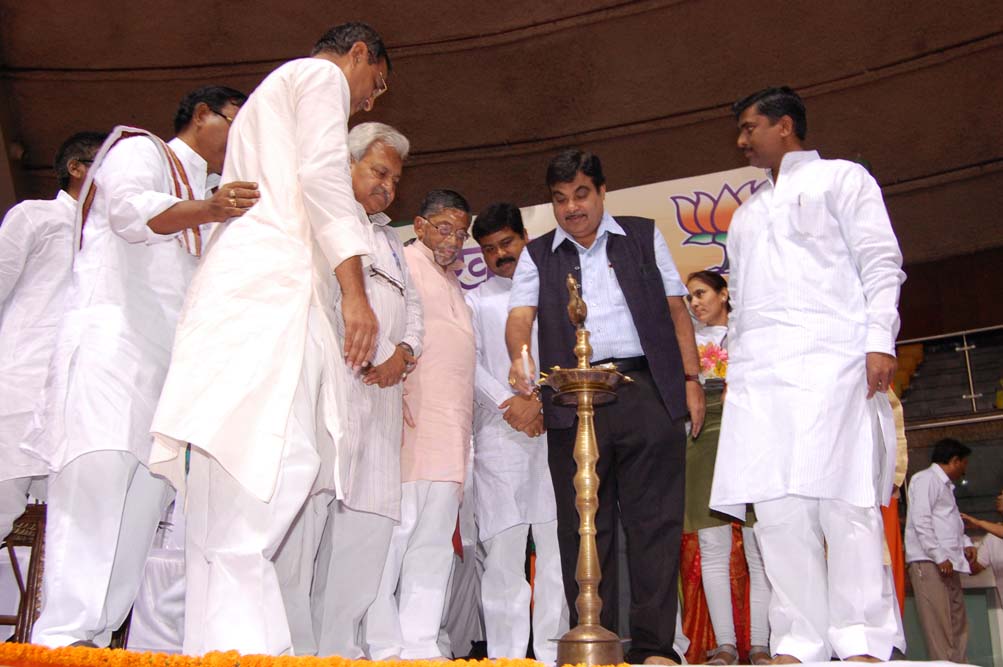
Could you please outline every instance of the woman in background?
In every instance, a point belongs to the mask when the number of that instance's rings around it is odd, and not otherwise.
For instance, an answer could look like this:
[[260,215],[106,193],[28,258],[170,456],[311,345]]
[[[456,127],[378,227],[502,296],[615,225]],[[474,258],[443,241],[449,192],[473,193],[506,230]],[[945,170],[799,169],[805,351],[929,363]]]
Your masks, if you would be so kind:
[[[731,518],[709,510],[709,502],[721,421],[728,357],[726,348],[730,307],[726,281],[718,274],[707,270],[689,274],[687,285],[691,310],[698,323],[695,333],[701,369],[700,376],[706,394],[706,415],[703,428],[698,437],[689,439],[686,456],[686,506],[684,531],[697,531],[700,551],[702,583],[718,648],[708,651],[708,665],[731,665],[739,662],[738,644],[733,616],[730,567],[732,544]],[[750,511],[742,533],[749,575],[751,642],[749,657],[751,664],[766,664],[770,662],[768,611],[770,592],[760,554],[751,525],[754,517]]]

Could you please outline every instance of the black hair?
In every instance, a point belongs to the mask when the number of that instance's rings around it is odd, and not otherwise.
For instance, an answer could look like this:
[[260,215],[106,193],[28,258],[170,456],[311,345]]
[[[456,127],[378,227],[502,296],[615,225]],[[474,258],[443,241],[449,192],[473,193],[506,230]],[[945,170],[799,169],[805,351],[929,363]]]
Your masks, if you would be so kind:
[[964,459],[970,455],[972,451],[969,447],[954,439],[950,438],[945,438],[935,443],[931,457],[931,463],[935,463],[948,464],[955,456]]
[[314,56],[321,53],[333,53],[337,55],[345,55],[356,42],[362,42],[366,45],[369,52],[369,63],[374,64],[382,60],[386,62],[388,72],[392,71],[392,64],[386,48],[379,34],[368,24],[360,22],[348,22],[329,29],[315,44],[310,55]]
[[805,105],[801,97],[791,87],[783,86],[781,87],[769,87],[754,93],[735,102],[732,106],[732,111],[737,120],[748,107],[755,104],[757,112],[768,117],[773,125],[784,116],[790,116],[793,122],[795,134],[799,140],[804,141],[806,136],[807,124]]
[[525,236],[525,229],[519,208],[512,204],[505,202],[497,202],[490,205],[478,214],[473,223],[472,232],[474,239],[478,241],[487,236],[506,229],[510,229],[519,236]]
[[189,93],[180,102],[174,120],[174,133],[179,133],[192,122],[197,104],[204,103],[211,110],[216,113],[221,113],[223,108],[229,103],[239,107],[246,101],[247,95],[235,89],[223,86],[205,86]]
[[[686,280],[687,285],[691,280],[697,280],[709,286],[718,294],[723,290],[727,288],[727,283],[721,274],[707,270],[701,270],[689,274]],[[727,312],[731,313],[730,294],[725,303]]]
[[58,181],[60,189],[65,190],[69,187],[71,177],[69,171],[69,164],[70,160],[85,161],[92,161],[107,137],[107,133],[92,131],[82,131],[74,134],[65,140],[58,150],[54,162],[54,168]]
[[430,215],[434,215],[448,208],[456,209],[468,214],[470,213],[470,207],[466,199],[456,191],[445,189],[436,189],[428,192],[423,199],[421,203],[418,215],[427,219]]
[[579,172],[589,177],[597,191],[606,183],[600,159],[596,154],[578,149],[572,148],[563,150],[550,160],[546,173],[546,182],[548,189],[559,183],[567,183],[573,181]]

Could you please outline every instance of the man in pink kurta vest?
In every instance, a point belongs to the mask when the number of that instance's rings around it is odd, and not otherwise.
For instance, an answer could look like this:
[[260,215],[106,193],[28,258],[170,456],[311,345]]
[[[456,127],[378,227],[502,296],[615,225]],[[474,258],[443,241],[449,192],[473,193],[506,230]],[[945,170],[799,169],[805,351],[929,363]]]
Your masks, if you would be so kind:
[[[471,220],[469,205],[460,194],[447,190],[434,190],[427,194],[413,223],[418,240],[404,249],[407,264],[423,305],[425,332],[423,354],[415,370],[405,380],[405,424],[401,457],[401,521],[393,532],[377,598],[368,613],[366,636],[370,657],[375,660],[391,658],[424,659],[440,657],[437,639],[453,557],[452,537],[456,524],[471,439],[475,350],[471,315],[453,268],[468,233]],[[399,604],[393,594],[399,583]]]

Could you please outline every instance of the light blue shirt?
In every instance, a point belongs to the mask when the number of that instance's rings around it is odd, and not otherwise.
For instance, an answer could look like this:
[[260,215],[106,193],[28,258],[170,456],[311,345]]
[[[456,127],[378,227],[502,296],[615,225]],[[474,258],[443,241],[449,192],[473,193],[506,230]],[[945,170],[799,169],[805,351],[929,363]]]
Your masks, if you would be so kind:
[[[551,248],[552,253],[565,240],[571,241],[578,252],[581,270],[581,294],[588,308],[585,326],[590,332],[590,343],[593,349],[592,360],[638,357],[644,354],[639,337],[625,298],[607,254],[607,243],[610,234],[626,235],[623,229],[610,214],[604,213],[597,231],[597,236],[590,248],[584,248],[558,225]],[[525,248],[516,267],[509,303],[509,309],[525,306],[537,307],[539,300],[539,273],[536,265]],[[656,228],[654,235],[654,254],[662,279],[666,296],[685,296],[687,291],[680,278],[663,236]]]

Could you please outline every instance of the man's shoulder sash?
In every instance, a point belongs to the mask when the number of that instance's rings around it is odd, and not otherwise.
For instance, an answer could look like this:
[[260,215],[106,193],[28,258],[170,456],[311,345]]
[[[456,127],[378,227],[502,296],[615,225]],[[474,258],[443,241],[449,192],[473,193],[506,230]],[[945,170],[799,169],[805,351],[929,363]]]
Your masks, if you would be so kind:
[[[152,141],[158,148],[172,180],[172,195],[179,199],[188,200],[195,199],[187,174],[179,158],[167,143],[155,135],[144,129],[127,126],[117,126],[112,131],[95,157],[82,188],[74,226],[74,246],[75,252],[83,247],[83,230],[90,212],[97,189],[94,177],[108,154],[119,142],[125,139],[142,136]],[[189,253],[200,256],[201,252],[201,237],[197,228],[184,230],[179,237],[179,241]]]

